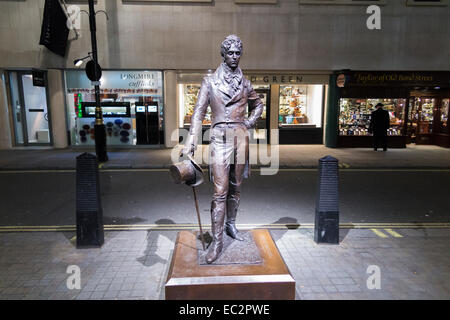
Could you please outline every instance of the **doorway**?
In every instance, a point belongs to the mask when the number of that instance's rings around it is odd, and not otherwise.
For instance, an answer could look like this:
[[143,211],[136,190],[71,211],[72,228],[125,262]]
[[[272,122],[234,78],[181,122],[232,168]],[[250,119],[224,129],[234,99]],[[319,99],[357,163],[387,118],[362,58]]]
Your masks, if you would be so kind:
[[[260,118],[259,118],[255,127],[254,133],[252,138],[257,141],[258,144],[263,143],[270,144],[270,89],[256,89],[255,91],[259,96],[264,105],[263,113]],[[250,114],[252,110],[249,110],[249,114]]]
[[15,142],[15,146],[49,146],[52,144],[50,122],[50,117],[48,109],[47,77],[45,72],[44,81],[44,86],[35,86],[33,82],[32,71],[13,71],[9,73],[10,95],[10,102],[13,118]]
[[437,102],[436,98],[431,96],[427,97],[422,96],[418,97],[410,97],[409,102],[408,110],[407,129],[407,134],[410,138],[412,143],[421,144],[431,144],[431,136],[433,132],[433,123],[435,107]]

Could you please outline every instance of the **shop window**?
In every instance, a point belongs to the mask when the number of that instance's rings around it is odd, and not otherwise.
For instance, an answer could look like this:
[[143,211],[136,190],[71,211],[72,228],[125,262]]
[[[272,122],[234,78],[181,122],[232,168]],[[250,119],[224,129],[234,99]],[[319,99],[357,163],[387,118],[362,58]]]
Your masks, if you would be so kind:
[[433,125],[433,118],[435,102],[435,99],[431,98],[414,98],[411,102],[409,117],[410,122],[412,125],[412,136],[421,135],[426,135],[432,133]]
[[[194,112],[194,109],[197,102],[198,94],[201,88],[201,84],[179,84],[178,87],[179,92],[179,96],[180,120],[180,127],[190,126],[191,122],[191,118]],[[203,121],[203,125],[211,125],[211,110],[209,105]]]
[[[162,79],[162,72],[158,71],[103,71],[101,81],[100,96],[104,120],[107,132],[107,145],[116,146],[143,144],[159,144],[162,140],[164,105]],[[72,145],[95,145],[94,129],[95,117],[95,92],[84,71],[80,70],[66,71],[67,103],[68,125],[70,132]],[[147,120],[141,121],[143,111]],[[152,126],[148,125],[151,119]],[[140,138],[145,135],[145,139]]]
[[[185,127],[189,127],[191,123],[191,118],[193,114],[196,103],[201,86],[199,83],[192,83],[190,84],[179,84],[178,87],[179,106],[180,122],[179,124],[180,128]],[[208,106],[203,123],[203,125],[211,125],[211,116],[212,116],[210,107]],[[262,90],[270,90],[270,85],[252,85],[255,90],[261,89]],[[264,120],[266,119],[266,111],[264,107],[264,111],[260,118]],[[260,98],[262,98],[265,105],[267,103],[260,94]],[[248,111],[248,105],[247,107],[247,113]]]
[[389,112],[390,120],[390,127],[388,131],[388,135],[402,135],[404,125],[405,109],[406,99],[369,99],[347,98],[340,98],[339,135],[369,135],[368,129],[369,129],[371,114],[375,110],[375,106],[379,103],[384,103],[384,109]]
[[322,117],[323,95],[323,85],[294,85],[290,86],[280,86],[279,103],[279,127],[304,127],[317,128],[321,127]]
[[448,127],[448,123],[449,109],[450,99],[446,98],[448,99],[443,99],[442,102],[440,109],[440,122],[439,127],[440,131],[444,133],[448,133],[449,131]]
[[408,122],[407,133],[411,138],[413,142],[417,142],[417,139],[421,135],[430,135],[433,131],[433,127],[434,111],[436,100],[432,98],[415,97],[410,99],[410,102],[408,114]]

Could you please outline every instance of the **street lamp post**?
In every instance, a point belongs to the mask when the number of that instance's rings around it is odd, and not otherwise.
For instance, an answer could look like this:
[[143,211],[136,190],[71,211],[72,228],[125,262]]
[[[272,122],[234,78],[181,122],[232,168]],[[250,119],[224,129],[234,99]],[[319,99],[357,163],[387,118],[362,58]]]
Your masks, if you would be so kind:
[[91,37],[92,51],[92,56],[95,67],[94,66],[95,90],[95,100],[96,104],[95,115],[95,123],[94,127],[95,133],[95,142],[96,154],[99,162],[104,162],[108,161],[107,149],[106,144],[106,133],[101,106],[100,99],[100,87],[99,83],[100,75],[100,69],[98,66],[97,41],[96,38],[96,14],[94,6],[94,0],[89,0],[89,17]]

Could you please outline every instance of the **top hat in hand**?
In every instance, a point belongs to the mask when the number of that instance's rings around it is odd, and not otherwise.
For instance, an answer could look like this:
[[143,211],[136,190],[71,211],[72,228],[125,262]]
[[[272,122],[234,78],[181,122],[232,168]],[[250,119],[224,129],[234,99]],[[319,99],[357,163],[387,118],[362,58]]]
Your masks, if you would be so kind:
[[170,167],[170,172],[173,179],[176,184],[184,183],[189,186],[194,187],[198,186],[204,182],[203,171],[201,167],[195,162],[192,156],[188,155],[188,159],[178,163],[174,164]]

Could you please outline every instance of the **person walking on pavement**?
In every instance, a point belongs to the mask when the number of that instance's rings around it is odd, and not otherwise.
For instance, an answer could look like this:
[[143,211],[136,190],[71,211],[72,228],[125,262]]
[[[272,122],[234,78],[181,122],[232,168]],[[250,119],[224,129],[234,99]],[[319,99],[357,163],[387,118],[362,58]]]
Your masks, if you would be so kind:
[[369,129],[369,133],[373,133],[373,141],[374,151],[377,151],[379,145],[381,144],[383,151],[387,151],[387,131],[390,126],[390,119],[388,111],[384,110],[383,107],[384,106],[381,102],[376,105],[376,110],[372,112],[370,124]]
[[[193,155],[197,145],[197,139],[202,131],[202,124],[208,105],[211,107],[210,178],[214,185],[214,192],[211,207],[211,220],[213,241],[206,255],[206,261],[209,265],[219,257],[223,248],[223,236],[225,217],[226,213],[225,231],[232,239],[243,240],[239,235],[235,225],[236,217],[240,199],[240,191],[243,178],[249,178],[249,140],[248,129],[253,128],[263,112],[264,105],[248,79],[246,79],[238,65],[244,49],[240,38],[235,35],[230,35],[221,43],[221,53],[223,61],[214,74],[204,77],[191,120],[190,131],[181,155]],[[246,118],[247,103],[252,113]]]

